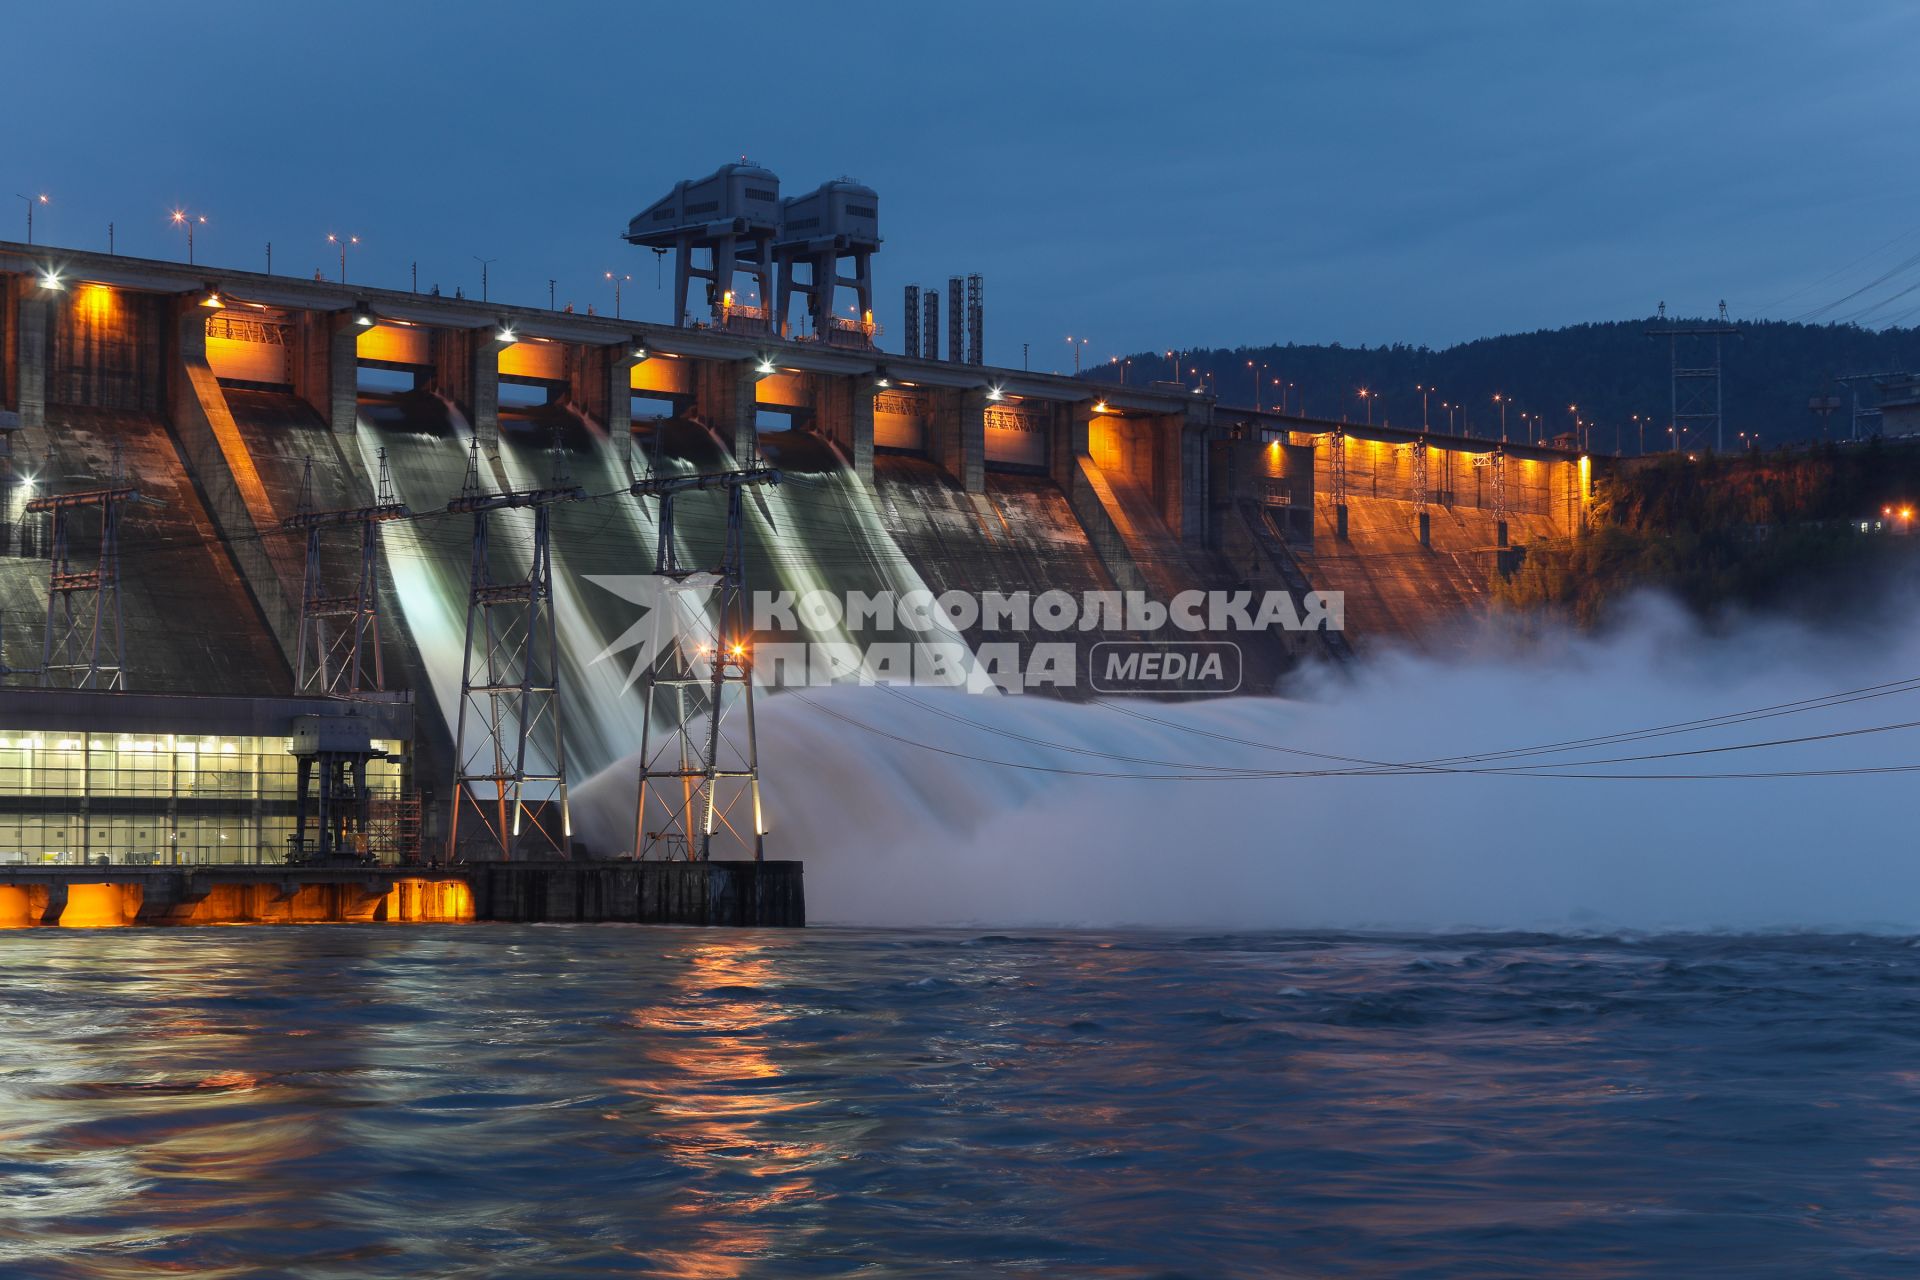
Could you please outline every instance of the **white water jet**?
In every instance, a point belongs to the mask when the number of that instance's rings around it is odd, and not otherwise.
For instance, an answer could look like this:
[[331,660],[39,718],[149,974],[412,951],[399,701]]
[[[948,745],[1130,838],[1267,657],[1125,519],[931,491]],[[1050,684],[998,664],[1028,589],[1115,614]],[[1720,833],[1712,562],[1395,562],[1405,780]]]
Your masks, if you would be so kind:
[[[1632,625],[1603,639],[1563,634],[1520,647],[1486,631],[1476,658],[1449,661],[1390,654],[1303,697],[1122,704],[1171,724],[1150,723],[1109,706],[921,689],[837,688],[761,699],[760,726],[772,856],[806,860],[810,914],[817,923],[1578,930],[1813,927],[1920,930],[1920,860],[1913,857],[1912,775],[1643,781],[1454,774],[1146,780],[1042,772],[1196,773],[1191,766],[1295,772],[1343,768],[1337,762],[1201,737],[1211,733],[1324,755],[1402,762],[1555,743],[1760,708],[1911,677],[1920,670],[1920,629],[1908,624],[1871,639],[1757,621],[1709,638],[1671,607],[1645,601]],[[1575,766],[1574,761],[1714,747],[1920,719],[1920,693],[1911,692],[1815,711],[1511,762],[1565,761],[1567,772],[1702,773],[1832,769],[1920,762],[1915,730],[1630,764]],[[576,790],[576,824],[603,848],[618,848],[632,821],[632,761],[625,761]],[[1098,752],[1178,763],[1178,770],[1080,754]]]

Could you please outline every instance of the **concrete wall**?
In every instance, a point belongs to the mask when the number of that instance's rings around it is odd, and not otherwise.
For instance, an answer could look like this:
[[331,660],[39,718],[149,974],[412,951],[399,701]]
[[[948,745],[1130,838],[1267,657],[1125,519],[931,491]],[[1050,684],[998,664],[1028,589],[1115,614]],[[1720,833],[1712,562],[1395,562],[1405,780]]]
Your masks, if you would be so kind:
[[472,885],[476,919],[510,921],[625,922],[714,926],[799,927],[805,924],[804,884],[800,861],[485,863],[452,868]]
[[751,927],[804,927],[806,910],[801,862],[682,862],[475,863],[440,869],[206,867],[61,869],[0,868],[0,928],[354,922],[568,921]]
[[876,390],[872,404],[874,445],[925,452],[928,448],[932,410],[927,392],[892,389]]
[[[134,292],[91,283],[79,283],[48,295],[45,402],[83,406],[157,414],[164,401],[163,357],[170,302],[166,296]],[[204,346],[204,309],[200,316],[202,350]]]
[[355,353],[357,359],[430,367],[433,362],[432,331],[424,327],[381,323],[366,327],[356,326]]
[[171,391],[168,417],[188,470],[204,498],[209,515],[248,590],[290,666],[297,666],[301,550],[294,549],[298,540],[279,535],[277,515],[206,359],[204,310],[185,297],[174,305],[175,365],[167,381]]
[[31,428],[44,427],[49,349],[50,308],[49,295],[28,277],[22,276],[13,279],[12,376],[9,380],[20,426]]

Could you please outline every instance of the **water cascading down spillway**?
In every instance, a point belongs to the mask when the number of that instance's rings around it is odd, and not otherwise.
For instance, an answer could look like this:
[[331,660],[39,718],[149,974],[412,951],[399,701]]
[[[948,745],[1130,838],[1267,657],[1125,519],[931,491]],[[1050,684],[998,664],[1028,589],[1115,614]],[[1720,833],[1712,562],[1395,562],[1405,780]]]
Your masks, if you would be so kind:
[[[572,479],[589,497],[552,508],[553,609],[558,640],[567,771],[575,784],[610,768],[630,769],[642,739],[645,705],[634,664],[645,634],[642,584],[655,568],[656,511],[627,490],[650,465],[673,474],[731,469],[734,461],[704,430],[683,422],[657,426],[665,446],[652,456],[577,416],[549,409],[536,421],[504,421],[496,457],[483,456],[482,482],[496,489],[543,487],[552,481],[556,437]],[[808,449],[810,464],[787,472],[788,482],[748,503],[747,568],[749,589],[802,596],[810,592],[906,595],[927,588],[883,526],[869,491],[829,451]],[[438,516],[391,525],[384,532],[386,565],[439,707],[450,729],[457,721],[468,592],[469,517]],[[466,471],[471,428],[452,410],[445,424],[412,418],[403,407],[360,420],[356,443],[367,475],[376,474],[378,449],[386,448],[398,499],[417,512],[436,512],[459,493]],[[676,505],[676,546],[685,565],[717,562],[725,531],[725,494],[689,493]],[[489,565],[496,582],[524,579],[530,555],[532,513],[519,509],[490,515]],[[840,653],[855,653],[864,637],[841,620],[812,625],[803,613],[800,632],[776,639],[835,645]],[[964,647],[958,635],[942,624],[923,632],[889,635],[923,652],[932,643]],[[842,669],[835,679],[871,678],[866,670]],[[529,758],[529,773],[550,763]]]

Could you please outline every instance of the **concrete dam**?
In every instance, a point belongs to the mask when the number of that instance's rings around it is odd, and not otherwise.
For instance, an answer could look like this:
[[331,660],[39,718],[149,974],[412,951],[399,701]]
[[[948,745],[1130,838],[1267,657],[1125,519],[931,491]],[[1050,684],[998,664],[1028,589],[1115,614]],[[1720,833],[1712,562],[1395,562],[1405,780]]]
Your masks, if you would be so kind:
[[[1587,461],[1561,451],[1314,421],[1230,408],[1178,385],[1116,386],[989,366],[980,360],[978,289],[947,317],[969,333],[940,357],[936,307],[910,303],[910,351],[891,352],[871,315],[871,193],[845,183],[823,187],[789,223],[851,210],[855,234],[795,238],[747,219],[688,221],[704,190],[690,183],[634,220],[627,239],[676,252],[676,324],[655,323],[15,243],[0,243],[0,434],[5,446],[0,540],[0,866],[288,864],[343,858],[370,863],[459,861],[448,834],[462,783],[462,700],[473,693],[470,618],[483,593],[543,582],[554,704],[547,738],[523,733],[515,786],[556,778],[558,789],[521,807],[549,837],[564,823],[565,785],[628,762],[648,732],[647,702],[636,696],[633,631],[644,612],[624,585],[667,567],[717,564],[736,518],[744,579],[761,592],[1142,594],[1165,601],[1184,591],[1345,592],[1345,630],[1236,633],[1246,692],[1264,692],[1298,662],[1343,660],[1383,639],[1414,642],[1482,600],[1503,555],[1579,531],[1591,485]],[[571,845],[575,859],[648,856],[645,808],[630,839]],[[858,646],[874,638],[857,623],[801,620],[809,640]],[[693,482],[755,465],[780,479],[748,494]],[[495,834],[500,856],[530,858],[518,810]],[[634,497],[644,477],[686,480],[669,507]],[[765,181],[732,165],[707,181],[749,192]],[[343,691],[327,649],[354,654],[355,687]],[[963,624],[939,637],[979,651],[986,632]],[[759,306],[734,302],[737,272],[756,280]],[[1115,638],[1107,631],[1067,637],[1082,648]],[[837,314],[841,289],[855,292],[852,321]]]

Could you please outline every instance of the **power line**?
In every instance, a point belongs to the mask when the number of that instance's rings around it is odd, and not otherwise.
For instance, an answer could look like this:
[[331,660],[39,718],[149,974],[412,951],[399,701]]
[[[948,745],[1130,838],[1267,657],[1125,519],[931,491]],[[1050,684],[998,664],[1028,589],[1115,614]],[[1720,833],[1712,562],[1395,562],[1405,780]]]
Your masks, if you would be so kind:
[[[1004,760],[946,748],[885,730],[823,705],[796,690],[789,694],[825,716],[878,737],[939,755],[991,766],[1051,775],[1150,781],[1237,781],[1348,777],[1371,778],[1402,777],[1433,777],[1433,773],[1418,771],[1353,770],[1184,773],[1149,773],[1080,769]],[[1516,772],[1501,770],[1454,770],[1449,773],[1522,778],[1611,781],[1744,780],[1860,776],[1920,772],[1920,764],[1898,764],[1816,770],[1734,771],[1714,773],[1654,773],[1644,774],[1556,772]]]

